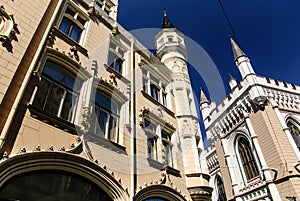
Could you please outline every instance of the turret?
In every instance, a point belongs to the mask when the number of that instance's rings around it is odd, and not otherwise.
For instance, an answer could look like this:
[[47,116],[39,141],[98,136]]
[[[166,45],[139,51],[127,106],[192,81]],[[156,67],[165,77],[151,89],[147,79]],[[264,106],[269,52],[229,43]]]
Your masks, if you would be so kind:
[[199,200],[210,200],[211,193],[212,189],[209,185],[209,176],[207,172],[207,167],[206,160],[199,160],[202,156],[203,145],[201,139],[201,134],[195,101],[194,98],[188,71],[187,62],[187,52],[184,41],[184,35],[174,27],[167,15],[164,9],[164,17],[161,31],[155,36],[155,43],[158,56],[161,60],[172,72],[173,81],[172,85],[176,109],[176,117],[178,125],[178,131],[181,141],[181,146],[184,172],[186,179],[187,188],[189,189],[190,195],[194,201]]
[[203,119],[205,120],[209,115],[211,111],[210,107],[210,103],[207,98],[202,89],[200,92],[200,107],[202,114]]
[[161,31],[155,36],[155,44],[157,52],[157,56],[160,58],[163,63],[170,58],[176,57],[180,58],[185,61],[187,61],[187,52],[185,46],[184,40],[184,36],[180,31],[175,28],[168,17],[166,13],[166,10],[164,10],[164,17]]
[[229,80],[228,78],[229,85],[231,89],[235,88],[237,86],[237,82],[235,78],[230,74],[229,75]]
[[233,51],[234,56],[234,60],[235,64],[238,68],[241,74],[243,80],[247,75],[255,74],[255,73],[251,64],[249,58],[241,49],[237,44],[231,37],[230,39]]

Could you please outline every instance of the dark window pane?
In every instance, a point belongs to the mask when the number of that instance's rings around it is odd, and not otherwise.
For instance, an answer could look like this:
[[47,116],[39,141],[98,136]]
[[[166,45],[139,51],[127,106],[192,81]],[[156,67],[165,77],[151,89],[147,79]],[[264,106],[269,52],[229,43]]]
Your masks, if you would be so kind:
[[77,19],[84,27],[85,24],[85,20],[79,16],[78,15]]
[[67,94],[65,98],[62,110],[60,117],[66,119],[66,120],[71,122],[72,120],[73,115],[75,108],[76,110],[77,97],[76,95],[69,92],[67,92]]
[[74,41],[79,42],[80,37],[82,30],[80,27],[74,24],[70,35],[70,39],[71,37]]
[[71,20],[65,17],[64,17],[59,28],[61,31],[67,35],[71,34],[70,33],[70,30],[73,23]]
[[100,111],[100,116],[98,120],[99,124],[99,129],[97,134],[99,134],[104,137],[106,132],[106,127],[108,118],[108,114],[105,112],[101,110]]
[[49,87],[50,89],[50,82],[43,78],[42,78],[40,83],[39,84],[36,94],[34,99],[33,104],[34,105],[42,109],[44,109],[44,107],[48,93]]
[[53,85],[51,90],[49,94],[49,98],[47,103],[45,107],[45,110],[50,113],[56,115],[58,115],[58,113],[61,103],[64,93],[64,89],[57,85]]
[[67,8],[65,12],[66,13],[74,17],[75,16],[75,12],[73,11],[69,8]]
[[117,118],[111,115],[110,117],[109,126],[109,134],[108,139],[113,140],[113,142],[116,138],[114,137],[116,137],[117,129]]

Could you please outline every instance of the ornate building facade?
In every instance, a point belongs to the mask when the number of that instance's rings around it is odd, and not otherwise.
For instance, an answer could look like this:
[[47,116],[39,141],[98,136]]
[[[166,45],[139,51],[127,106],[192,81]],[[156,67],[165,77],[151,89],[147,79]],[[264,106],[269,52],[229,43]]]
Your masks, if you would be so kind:
[[300,180],[299,127],[300,110],[299,106],[300,94],[300,87],[297,85],[261,76],[255,73],[248,57],[240,48],[232,38],[231,40],[235,63],[241,73],[242,79],[239,84],[231,75],[228,82],[232,90],[217,107],[215,103],[208,100],[203,92],[201,94],[201,100],[200,107],[202,111],[206,132],[210,145],[206,151],[206,156],[209,172],[212,177],[210,181],[211,186],[215,189],[212,196],[212,200],[237,200],[241,201],[256,200],[298,200],[300,197]]
[[210,200],[212,189],[209,184],[206,160],[199,161],[199,156],[204,154],[197,113],[186,64],[187,56],[183,34],[173,26],[165,14],[162,28],[155,38],[157,57],[149,51],[117,22],[118,0],[42,0],[38,1],[26,0],[6,0],[1,2],[0,13],[0,64],[0,200],[52,200],[77,201],[90,200],[134,200],[138,201],[151,200],[164,201]]

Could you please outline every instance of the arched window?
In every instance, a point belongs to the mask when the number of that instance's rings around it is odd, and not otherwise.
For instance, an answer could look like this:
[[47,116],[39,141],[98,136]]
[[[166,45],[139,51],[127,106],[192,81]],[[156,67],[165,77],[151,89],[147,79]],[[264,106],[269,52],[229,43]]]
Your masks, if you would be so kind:
[[249,141],[244,137],[240,137],[238,141],[238,151],[240,158],[247,180],[250,180],[258,176],[259,175],[259,171],[255,161],[254,157]]
[[294,121],[290,119],[288,119],[287,122],[287,126],[289,127],[290,131],[291,134],[296,144],[296,145],[300,151],[300,133],[299,124]]
[[58,201],[62,200],[67,201],[100,201],[98,200],[113,201],[106,192],[98,186],[89,180],[79,175],[67,172],[61,171],[48,170],[46,171],[37,171],[26,173],[16,176],[11,179],[4,185],[2,187],[0,191],[0,200],[30,200],[35,201],[39,200],[50,201]]
[[225,201],[227,200],[225,191],[224,184],[222,178],[218,175],[217,174],[216,179],[217,193],[218,201]]
[[72,74],[62,67],[55,63],[47,61],[43,70],[42,77],[37,90],[35,97],[33,101],[33,105],[45,111],[46,112],[64,119],[68,121],[73,123],[76,111],[79,92],[82,82],[82,81],[78,79]]

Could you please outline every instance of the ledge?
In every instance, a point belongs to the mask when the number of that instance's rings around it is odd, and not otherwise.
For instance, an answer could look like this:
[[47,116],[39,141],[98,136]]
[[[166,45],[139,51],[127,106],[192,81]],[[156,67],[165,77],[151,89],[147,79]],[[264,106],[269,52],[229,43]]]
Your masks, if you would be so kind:
[[164,166],[164,170],[168,173],[166,174],[170,174],[174,176],[179,177],[181,178],[180,171],[181,170],[178,170],[172,167],[168,166]]
[[104,64],[104,66],[108,72],[112,73],[119,79],[125,83],[128,84],[130,83],[130,81],[117,71],[108,65],[106,64]]
[[88,56],[88,52],[85,48],[75,41],[73,40],[68,36],[62,32],[55,26],[54,27],[53,25],[52,30],[55,36],[59,37],[60,38],[70,45],[71,46],[75,46],[79,52],[81,52],[83,55]]
[[64,131],[72,134],[77,135],[77,130],[81,129],[80,128],[72,123],[69,122],[65,120],[47,112],[33,105],[29,105],[27,106],[30,112],[30,116],[39,120],[40,120],[45,123],[51,125]]

